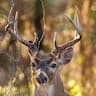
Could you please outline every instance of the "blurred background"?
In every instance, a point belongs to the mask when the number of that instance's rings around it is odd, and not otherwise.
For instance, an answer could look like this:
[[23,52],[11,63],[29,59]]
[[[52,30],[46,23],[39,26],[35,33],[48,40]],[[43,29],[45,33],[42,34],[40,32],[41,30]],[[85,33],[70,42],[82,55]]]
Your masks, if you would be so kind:
[[[70,41],[73,38],[74,34],[74,29],[72,25],[64,18],[64,14],[67,14],[73,18],[75,11],[75,6],[79,7],[81,18],[82,28],[83,30],[82,35],[82,39],[79,43],[74,46],[74,53],[72,61],[61,69],[61,67],[59,70],[62,80],[64,84],[64,88],[70,93],[70,96],[96,96],[96,0],[43,0],[44,2],[46,16],[44,17],[46,21],[45,36],[44,40],[43,41],[42,48],[45,52],[49,52],[51,51],[53,47],[53,41],[52,43],[54,31],[55,32],[56,31],[58,35],[57,38],[58,44],[62,44],[62,43]],[[7,25],[7,20],[8,14],[10,10],[10,5],[9,0],[0,0],[0,96],[29,96],[29,90],[31,93],[34,87],[32,83],[30,81],[30,70],[28,52],[27,48],[19,43],[20,42],[15,42],[13,38],[4,30],[6,23]],[[38,13],[42,11],[41,9],[34,5],[35,0],[14,0],[15,2],[15,9],[19,11],[19,17],[18,22],[19,34],[26,40],[33,40],[34,38],[34,33],[36,29],[34,25],[34,19],[36,16],[36,13],[34,16],[34,11],[37,7],[38,9]],[[43,27],[43,22],[42,25]],[[38,16],[39,13],[37,15]]]

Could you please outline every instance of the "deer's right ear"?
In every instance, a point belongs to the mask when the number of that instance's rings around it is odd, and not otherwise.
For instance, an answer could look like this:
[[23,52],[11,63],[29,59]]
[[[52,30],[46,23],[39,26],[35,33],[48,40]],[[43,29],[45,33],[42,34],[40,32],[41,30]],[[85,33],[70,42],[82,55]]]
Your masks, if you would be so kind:
[[58,63],[61,64],[67,64],[71,61],[73,54],[73,48],[71,47],[69,47],[61,51],[60,55],[58,59]]

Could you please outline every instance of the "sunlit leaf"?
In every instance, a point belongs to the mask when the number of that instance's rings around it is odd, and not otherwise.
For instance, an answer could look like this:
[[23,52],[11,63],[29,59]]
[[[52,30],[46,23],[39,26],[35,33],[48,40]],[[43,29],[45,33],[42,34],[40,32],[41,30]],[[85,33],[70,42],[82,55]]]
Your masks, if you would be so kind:
[[96,75],[96,66],[94,66],[93,65],[92,70]]

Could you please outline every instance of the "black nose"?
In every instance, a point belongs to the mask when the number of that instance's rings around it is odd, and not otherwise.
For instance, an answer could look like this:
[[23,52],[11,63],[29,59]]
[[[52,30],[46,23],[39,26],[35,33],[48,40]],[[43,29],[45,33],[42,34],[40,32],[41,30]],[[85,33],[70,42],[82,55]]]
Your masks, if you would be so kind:
[[39,84],[42,84],[47,83],[48,80],[46,76],[43,75],[43,73],[40,73],[40,74],[36,79]]

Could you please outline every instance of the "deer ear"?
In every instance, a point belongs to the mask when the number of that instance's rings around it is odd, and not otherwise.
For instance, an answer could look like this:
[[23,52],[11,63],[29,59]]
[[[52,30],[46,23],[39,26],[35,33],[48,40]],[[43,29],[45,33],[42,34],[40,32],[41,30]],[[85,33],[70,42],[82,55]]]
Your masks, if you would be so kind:
[[69,47],[61,51],[61,53],[59,57],[58,62],[60,64],[66,64],[70,62],[72,58],[73,54],[73,48],[71,47]]

